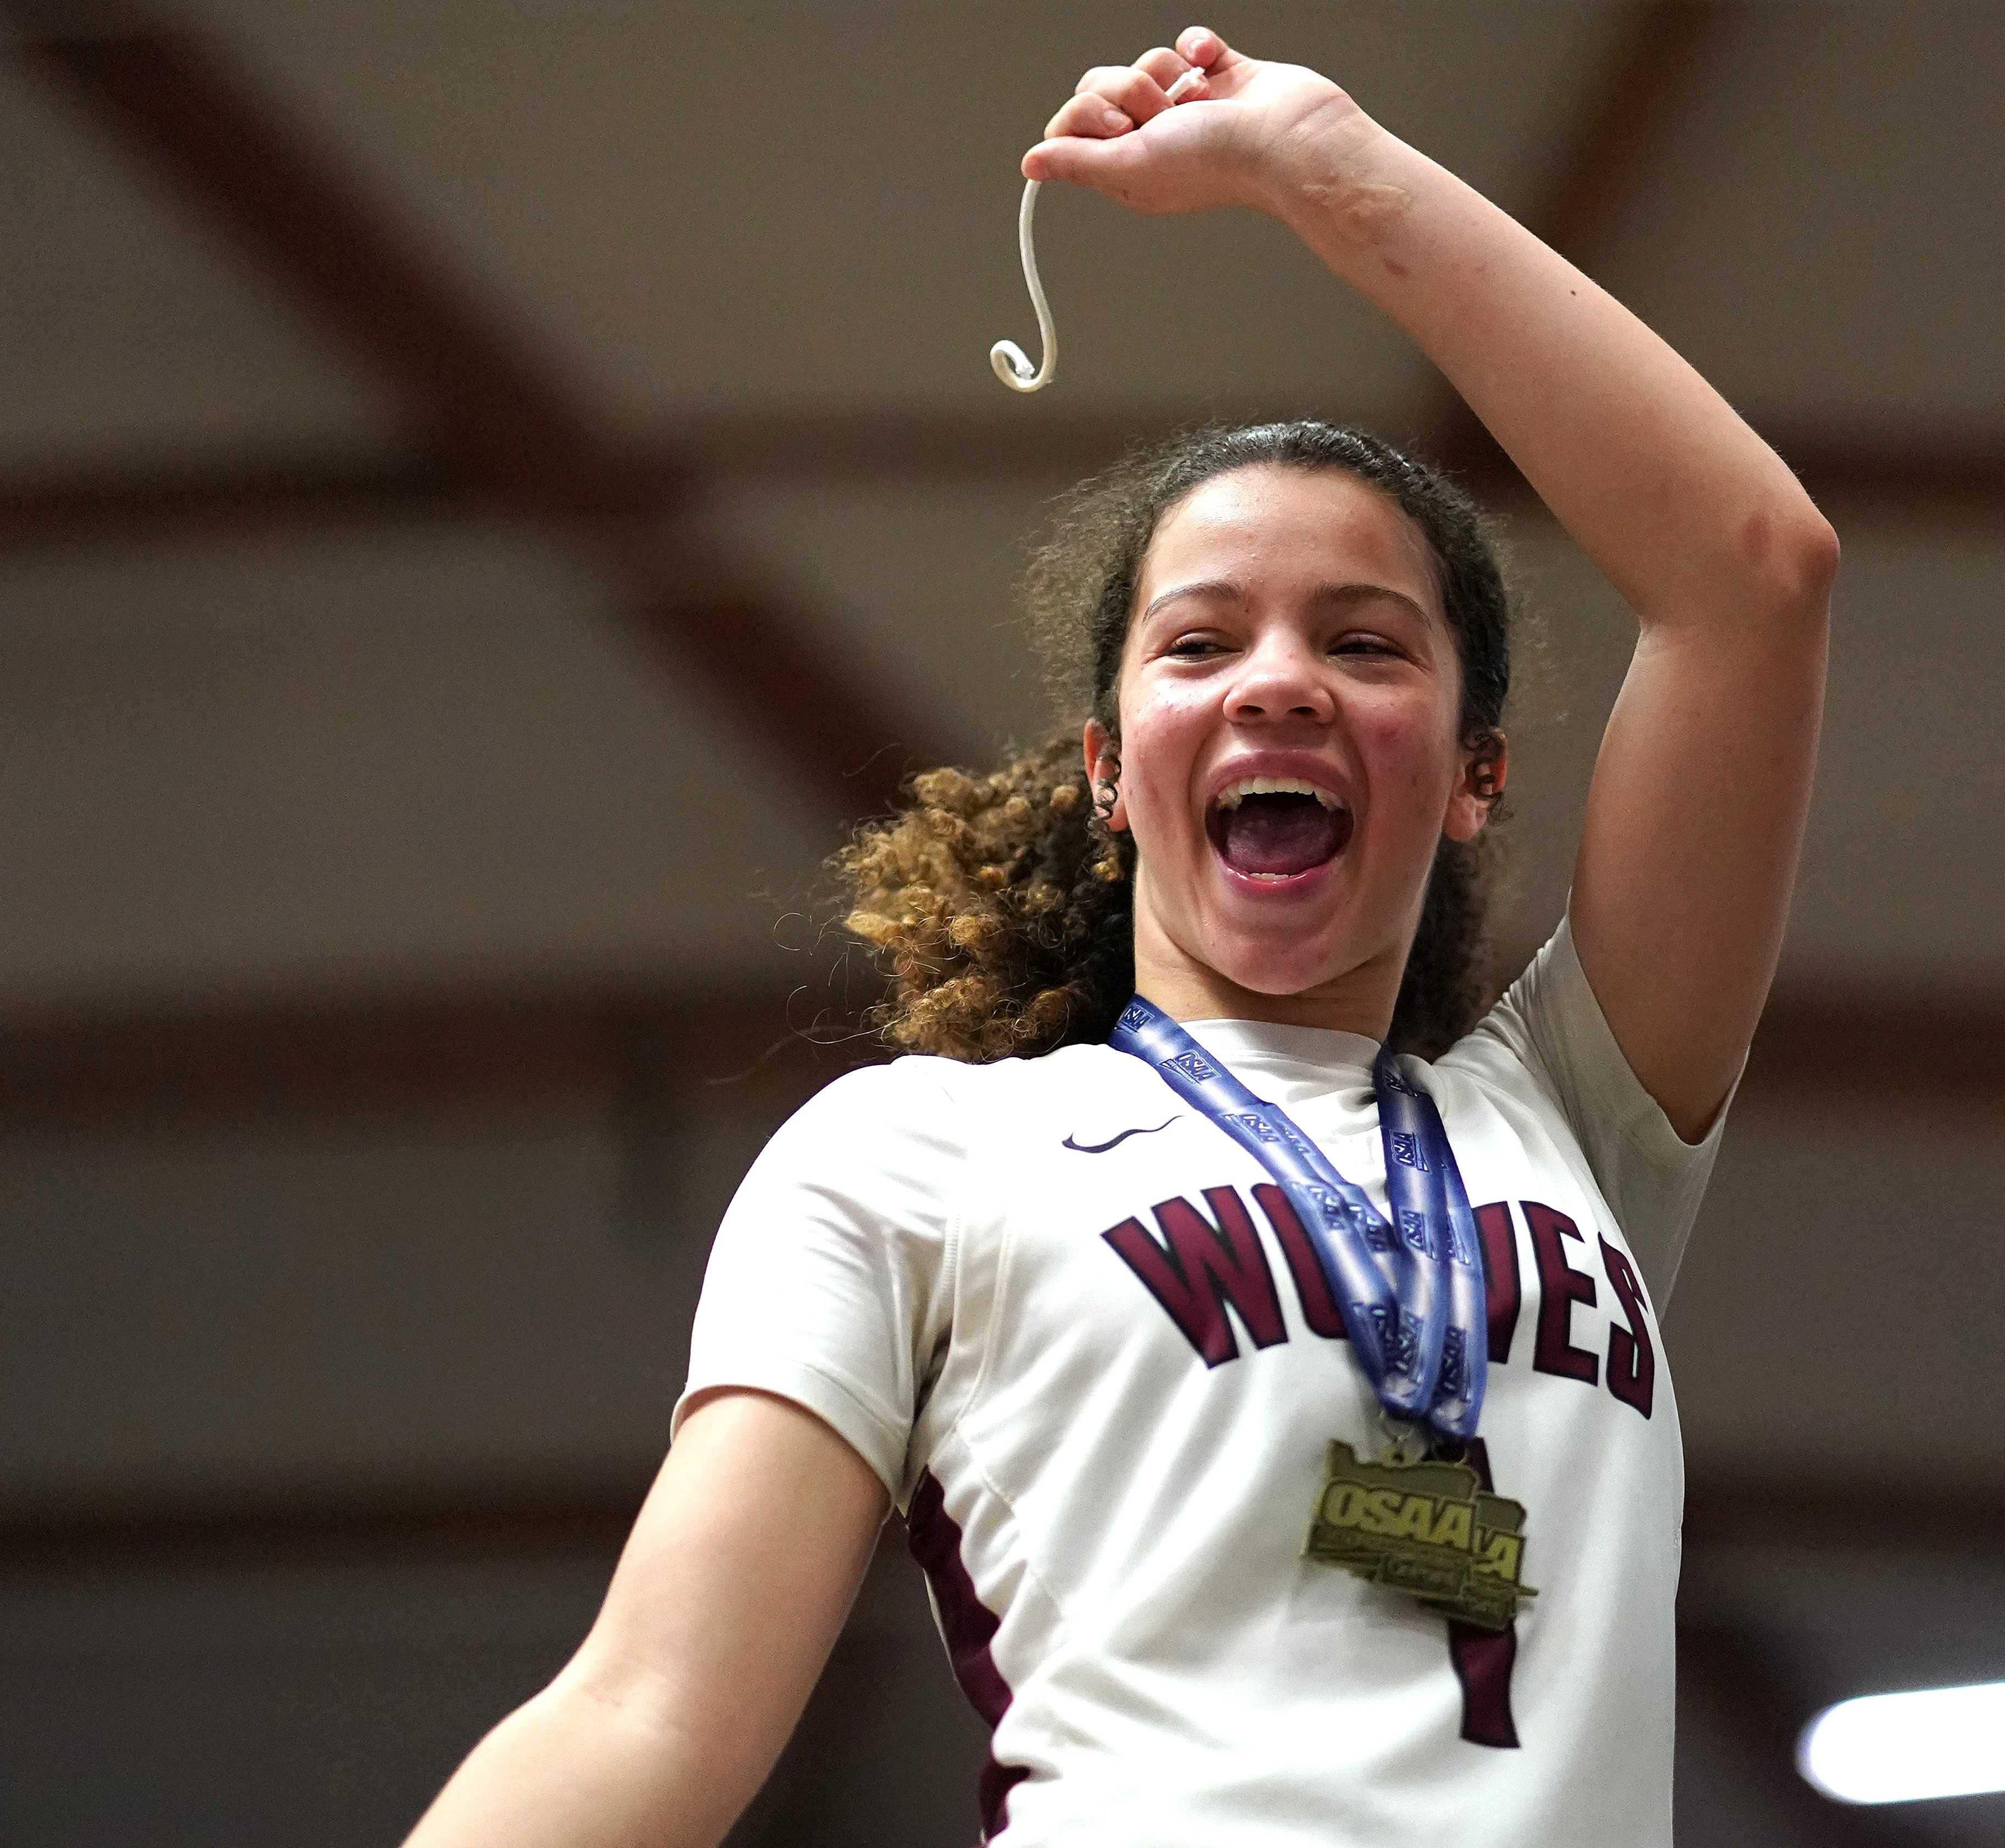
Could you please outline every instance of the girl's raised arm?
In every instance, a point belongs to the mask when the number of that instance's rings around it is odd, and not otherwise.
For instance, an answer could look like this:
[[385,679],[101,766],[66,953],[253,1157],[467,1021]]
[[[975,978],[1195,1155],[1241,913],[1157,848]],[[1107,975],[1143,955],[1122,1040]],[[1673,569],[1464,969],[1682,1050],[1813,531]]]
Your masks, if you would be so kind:
[[1639,618],[1641,636],[1595,770],[1570,906],[1582,965],[1629,1063],[1683,1135],[1696,1138],[1715,1116],[1738,1070],[1772,979],[1803,829],[1821,710],[1829,594],[1838,558],[1835,537],[1786,466],[1685,361],[1582,272],[1453,176],[1372,122],[1337,86],[1306,69],[1243,58],[1205,28],[1129,65],[1092,70],[1023,163],[1027,177],[1087,184],[1143,212],[1187,212],[1234,203],[1267,212],[1292,228],[1338,275],[1397,322],[1440,368]]

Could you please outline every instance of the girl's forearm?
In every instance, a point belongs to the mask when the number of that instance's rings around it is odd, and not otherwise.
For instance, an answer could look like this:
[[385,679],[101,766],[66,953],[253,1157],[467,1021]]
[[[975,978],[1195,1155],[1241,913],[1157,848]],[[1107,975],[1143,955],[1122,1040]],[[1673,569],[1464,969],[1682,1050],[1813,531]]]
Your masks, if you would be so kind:
[[1493,204],[1428,158],[1376,127],[1342,147],[1295,163],[1272,208],[1337,275],[1399,324],[1451,381],[1556,516],[1647,624],[1721,622],[1820,610],[1835,548],[1829,529],[1785,465],[1692,367],[1605,291]]
[[730,1778],[695,1776],[675,1741],[639,1711],[609,1705],[574,1678],[562,1678],[493,1727],[460,1767],[409,1838],[406,1848],[488,1848],[503,1841],[525,1848],[714,1848],[729,1829],[744,1797],[727,1789]]

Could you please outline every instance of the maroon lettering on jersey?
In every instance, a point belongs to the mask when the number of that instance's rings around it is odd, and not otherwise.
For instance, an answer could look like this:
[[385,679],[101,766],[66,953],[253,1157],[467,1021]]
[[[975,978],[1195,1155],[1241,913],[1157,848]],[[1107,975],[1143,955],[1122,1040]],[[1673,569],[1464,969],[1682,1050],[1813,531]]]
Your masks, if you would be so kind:
[[1480,1234],[1485,1277],[1488,1316],[1487,1351],[1489,1361],[1497,1364],[1507,1363],[1521,1306],[1521,1288],[1517,1242],[1508,1202],[1498,1201],[1474,1208],[1473,1215]]
[[1598,1292],[1592,1276],[1568,1266],[1561,1242],[1565,1237],[1581,1240],[1581,1231],[1568,1217],[1537,1202],[1522,1203],[1540,1281],[1541,1297],[1537,1321],[1533,1366],[1540,1371],[1593,1385],[1599,1380],[1599,1357],[1571,1343],[1571,1317],[1575,1303],[1592,1306],[1597,1302]]
[[1322,1264],[1309,1238],[1282,1188],[1271,1183],[1262,1183],[1253,1187],[1254,1198],[1273,1229],[1294,1281],[1306,1326],[1315,1334],[1332,1339],[1347,1339],[1340,1308]]
[[1648,1309],[1641,1283],[1628,1257],[1603,1236],[1599,1243],[1604,1268],[1628,1321],[1626,1328],[1610,1322],[1606,1381],[1613,1396],[1639,1411],[1647,1419],[1652,1415],[1656,1366],[1654,1348],[1648,1329]]
[[1257,1348],[1283,1343],[1287,1337],[1274,1279],[1247,1208],[1233,1187],[1206,1189],[1204,1198],[1218,1218],[1216,1226],[1182,1198],[1164,1201],[1151,1209],[1164,1238],[1161,1244],[1132,1217],[1101,1235],[1160,1303],[1209,1368],[1238,1357],[1239,1350],[1225,1307],[1229,1302]]

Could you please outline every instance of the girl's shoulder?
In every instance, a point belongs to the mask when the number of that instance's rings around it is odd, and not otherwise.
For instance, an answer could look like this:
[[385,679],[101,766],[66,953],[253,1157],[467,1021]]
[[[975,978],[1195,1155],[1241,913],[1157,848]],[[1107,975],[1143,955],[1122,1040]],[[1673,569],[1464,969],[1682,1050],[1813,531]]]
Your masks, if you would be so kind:
[[932,1054],[908,1054],[855,1069],[833,1081],[798,1111],[782,1134],[809,1134],[832,1154],[843,1148],[916,1139],[942,1156],[1041,1132],[1055,1122],[1070,1127],[1082,1114],[1094,1115],[1137,1081],[1157,1082],[1137,1061],[1102,1044],[1075,1044],[1033,1057],[1004,1058],[978,1064]]

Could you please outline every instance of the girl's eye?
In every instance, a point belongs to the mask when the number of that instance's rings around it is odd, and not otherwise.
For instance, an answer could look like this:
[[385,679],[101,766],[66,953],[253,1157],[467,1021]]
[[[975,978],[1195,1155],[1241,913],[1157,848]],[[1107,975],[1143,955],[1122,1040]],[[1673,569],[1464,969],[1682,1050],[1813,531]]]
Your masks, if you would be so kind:
[[1210,638],[1200,636],[1186,636],[1173,643],[1167,651],[1172,657],[1186,659],[1201,658],[1217,650],[1219,644]]
[[1341,638],[1333,647],[1333,652],[1340,654],[1393,655],[1399,652],[1394,644],[1383,637],[1371,635],[1352,635]]

